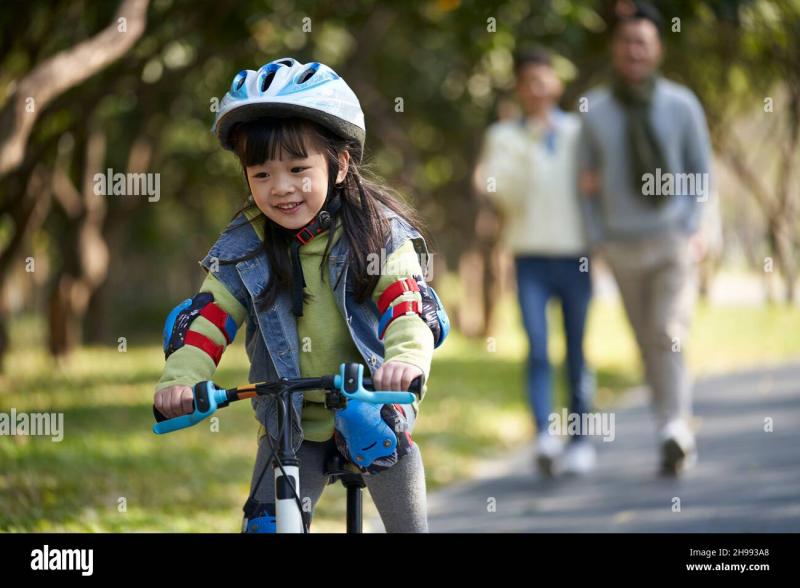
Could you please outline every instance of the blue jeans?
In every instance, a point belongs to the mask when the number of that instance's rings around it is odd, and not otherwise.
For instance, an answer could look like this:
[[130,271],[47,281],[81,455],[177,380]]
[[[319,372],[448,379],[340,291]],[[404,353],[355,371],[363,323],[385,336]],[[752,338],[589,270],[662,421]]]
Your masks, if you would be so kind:
[[580,414],[589,411],[593,392],[593,379],[585,364],[583,349],[583,340],[588,307],[591,297],[591,281],[586,260],[586,271],[581,271],[581,257],[568,257],[518,256],[515,260],[519,301],[523,320],[529,341],[529,351],[527,382],[529,398],[538,432],[547,431],[548,418],[552,411],[552,374],[548,356],[546,307],[551,297],[556,296],[561,302],[565,330],[568,380],[570,391],[570,412]]

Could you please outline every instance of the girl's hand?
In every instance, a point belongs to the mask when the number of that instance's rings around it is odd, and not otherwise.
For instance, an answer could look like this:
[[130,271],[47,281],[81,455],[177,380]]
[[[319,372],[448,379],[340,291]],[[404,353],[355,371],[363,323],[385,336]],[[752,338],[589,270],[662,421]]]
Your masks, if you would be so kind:
[[419,376],[424,376],[424,372],[421,369],[414,365],[398,361],[390,361],[383,364],[375,373],[372,379],[375,390],[384,391],[406,391],[414,379]]
[[193,388],[185,385],[174,385],[156,392],[154,396],[154,404],[157,410],[163,415],[168,418],[174,418],[186,414],[192,413],[194,409],[193,404]]

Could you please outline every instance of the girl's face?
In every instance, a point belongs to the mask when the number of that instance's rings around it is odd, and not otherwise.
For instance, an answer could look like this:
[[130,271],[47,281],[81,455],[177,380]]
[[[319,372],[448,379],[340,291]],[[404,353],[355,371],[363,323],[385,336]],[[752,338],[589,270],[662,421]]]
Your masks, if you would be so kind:
[[[298,157],[283,150],[279,152],[279,159],[265,161],[258,165],[246,166],[246,172],[252,194],[256,205],[269,219],[287,229],[300,229],[311,221],[319,212],[325,202],[328,188],[328,168],[325,155],[318,149],[308,143],[306,151],[307,157]],[[335,184],[343,181],[347,173],[349,155],[346,150],[339,154],[339,170]]]

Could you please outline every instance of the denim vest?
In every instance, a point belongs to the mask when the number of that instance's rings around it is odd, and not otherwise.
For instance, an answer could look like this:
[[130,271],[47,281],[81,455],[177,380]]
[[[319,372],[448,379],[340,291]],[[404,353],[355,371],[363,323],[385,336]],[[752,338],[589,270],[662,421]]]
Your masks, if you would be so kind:
[[[288,291],[279,292],[273,305],[267,310],[257,311],[254,301],[261,297],[270,279],[270,266],[262,242],[251,224],[241,212],[225,229],[200,264],[215,275],[247,310],[246,351],[251,364],[249,376],[250,383],[300,377],[299,350],[296,319],[292,312],[291,296]],[[343,236],[330,249],[328,283],[336,286],[333,292],[337,307],[348,326],[352,338],[371,374],[383,364],[384,343],[378,338],[378,306],[370,299],[360,304],[355,301],[352,274],[348,274],[349,243]],[[384,249],[386,258],[407,240],[411,238],[418,256],[428,255],[427,247],[420,233],[401,217],[385,206],[378,205],[389,222],[390,234]],[[271,397],[264,396],[251,399],[258,421],[265,424],[269,435],[275,440],[278,427],[277,405]],[[304,437],[298,421],[293,428],[292,436],[295,450],[299,449]],[[303,393],[292,396],[298,414],[302,413]],[[259,249],[258,255],[236,263],[225,263],[245,256]],[[313,377],[327,374],[308,374]]]

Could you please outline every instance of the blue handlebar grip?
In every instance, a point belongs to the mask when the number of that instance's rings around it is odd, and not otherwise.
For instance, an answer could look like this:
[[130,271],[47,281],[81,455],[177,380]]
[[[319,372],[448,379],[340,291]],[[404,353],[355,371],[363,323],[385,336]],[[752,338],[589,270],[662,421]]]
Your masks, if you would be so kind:
[[376,404],[413,404],[415,397],[414,393],[409,392],[385,391],[368,391],[363,386],[363,373],[364,367],[360,364],[341,364],[340,369],[340,373],[334,377],[334,385],[346,396],[351,399],[355,399]]
[[[152,431],[156,434],[164,434],[192,426],[213,414],[219,406],[227,402],[226,390],[216,387],[213,382],[207,381],[196,384],[193,390],[194,394],[194,403],[195,409],[192,413],[161,421],[153,425]],[[198,402],[198,392],[205,392],[205,396],[208,400],[208,408],[204,411],[197,406],[206,402]],[[205,386],[205,390],[197,390],[201,386]]]
[[[365,400],[377,404],[413,404],[415,396],[412,392],[403,392],[383,391],[371,392],[365,390],[362,394],[356,393],[355,397],[361,400]],[[367,394],[372,398],[364,398]]]
[[204,416],[199,416],[196,410],[195,412],[166,420],[153,425],[153,432],[156,434],[164,434],[192,426],[204,418]]

